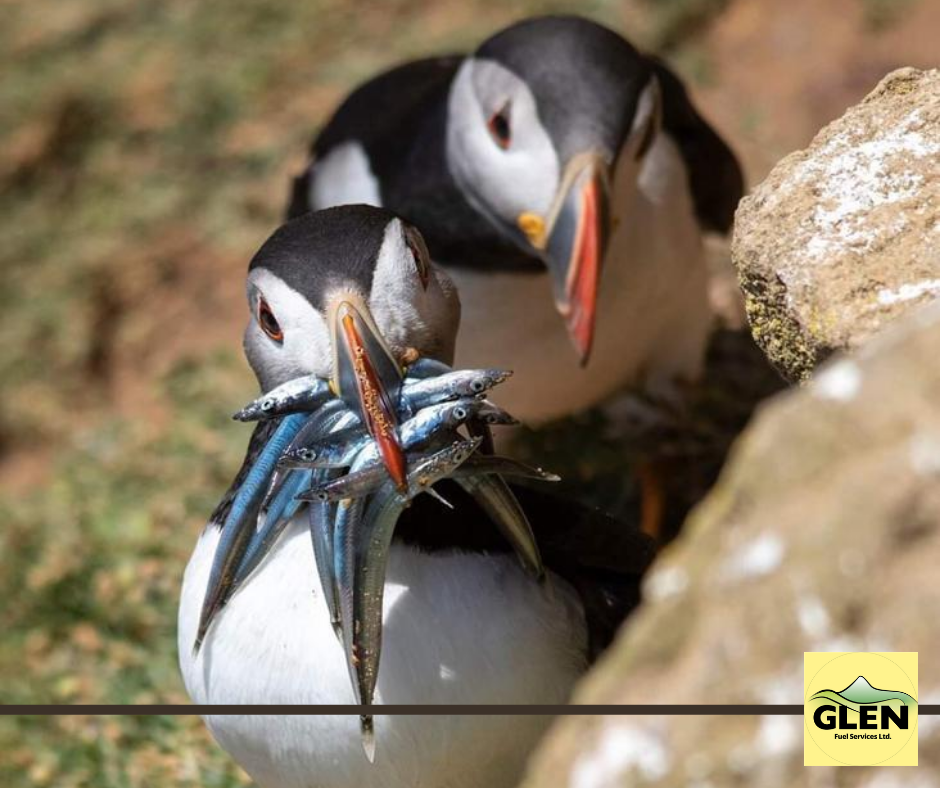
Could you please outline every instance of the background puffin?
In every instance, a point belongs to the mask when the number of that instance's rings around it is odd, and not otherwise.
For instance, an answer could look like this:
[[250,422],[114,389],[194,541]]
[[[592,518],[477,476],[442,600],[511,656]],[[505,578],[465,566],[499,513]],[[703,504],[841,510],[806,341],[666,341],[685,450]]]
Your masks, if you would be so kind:
[[[525,573],[486,517],[455,487],[443,492],[457,507],[452,511],[419,497],[401,519],[390,554],[384,613],[383,659],[376,696],[377,703],[543,704],[564,702],[575,682],[638,599],[638,581],[653,555],[650,541],[635,529],[534,489],[515,488],[533,525],[549,575],[544,585]],[[348,205],[299,217],[276,231],[250,262],[247,290],[251,316],[243,339],[247,357],[264,391],[301,375],[335,376],[333,339],[338,303],[352,303],[375,334],[365,343],[397,361],[417,353],[450,363],[459,322],[459,300],[446,273],[429,262],[417,232],[386,209]],[[184,681],[193,701],[202,704],[333,704],[354,702],[343,651],[336,638],[319,585],[305,515],[296,517],[258,568],[221,611],[197,655],[192,648],[208,576],[225,512],[263,445],[264,426],[253,437],[242,469],[201,535],[185,574],[179,613],[179,658]],[[206,716],[213,735],[263,788],[401,787],[497,788],[516,784],[528,752],[548,722],[546,717],[378,717],[376,763],[371,765],[362,753],[357,717],[252,715]],[[376,370],[386,368],[381,359],[369,357]]]
[[711,321],[702,231],[728,232],[743,189],[742,173],[732,152],[695,110],[680,80],[659,61],[641,54],[619,35],[591,21],[568,15],[528,19],[495,34],[470,55],[437,57],[405,64],[373,79],[349,95],[313,143],[311,163],[295,181],[288,216],[340,204],[359,202],[388,207],[422,229],[434,261],[444,266],[461,292],[464,327],[456,350],[459,365],[503,364],[517,373],[500,393],[503,404],[529,424],[564,415],[594,404],[626,383],[643,383],[657,391],[698,374]]

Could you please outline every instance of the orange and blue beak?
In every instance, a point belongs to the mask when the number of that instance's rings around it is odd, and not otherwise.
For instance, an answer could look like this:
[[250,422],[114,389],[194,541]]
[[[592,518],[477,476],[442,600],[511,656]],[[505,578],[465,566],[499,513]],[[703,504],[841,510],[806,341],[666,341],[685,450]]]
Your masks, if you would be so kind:
[[334,376],[332,382],[335,392],[360,419],[376,442],[381,457],[396,487],[403,492],[407,487],[407,469],[405,457],[398,436],[398,407],[403,377],[402,369],[381,336],[367,307],[350,299],[340,301],[333,311],[331,329],[334,357]]
[[593,154],[584,154],[571,160],[565,170],[552,213],[544,223],[533,215],[521,215],[519,223],[530,242],[539,249],[552,276],[556,307],[565,321],[568,332],[583,364],[587,363],[594,339],[598,293],[601,269],[610,234],[610,184],[609,167],[601,157]]

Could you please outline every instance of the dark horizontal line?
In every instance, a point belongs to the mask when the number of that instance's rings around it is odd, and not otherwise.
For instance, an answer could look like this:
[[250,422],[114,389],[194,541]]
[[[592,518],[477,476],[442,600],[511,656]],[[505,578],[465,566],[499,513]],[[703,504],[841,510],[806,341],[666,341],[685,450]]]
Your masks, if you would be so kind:
[[299,715],[306,714],[355,714],[370,713],[376,715],[441,715],[445,714],[470,716],[535,715],[690,715],[803,714],[803,705],[779,706],[751,705],[624,705],[614,704],[592,705],[517,705],[495,704],[491,705],[397,704],[366,707],[357,705],[147,705],[67,705],[40,705],[0,706],[0,715],[20,714],[51,715],[119,714],[141,716],[168,714],[185,715],[228,714],[244,714],[248,709],[267,714]]
[[[62,716],[95,715],[149,716],[166,715],[191,716],[214,714],[244,714],[249,709],[261,714],[300,715],[315,713],[322,715],[356,714],[369,713],[376,715],[457,715],[466,716],[549,715],[584,716],[588,715],[651,716],[776,715],[802,715],[804,706],[800,705],[728,705],[706,704],[669,705],[661,704],[633,705],[612,704],[574,705],[428,705],[395,704],[366,707],[353,705],[92,705],[67,704],[63,705],[0,705],[0,716]],[[924,705],[918,707],[918,714],[940,714],[940,705]]]

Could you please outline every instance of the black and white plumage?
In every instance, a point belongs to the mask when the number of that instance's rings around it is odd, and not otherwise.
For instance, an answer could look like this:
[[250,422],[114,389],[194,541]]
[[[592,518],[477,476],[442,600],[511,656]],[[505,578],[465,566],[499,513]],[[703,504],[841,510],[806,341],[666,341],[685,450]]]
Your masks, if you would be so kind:
[[733,153],[694,108],[680,80],[661,61],[642,55],[613,31],[578,17],[547,17],[523,21],[494,35],[469,56],[447,56],[411,62],[381,75],[351,93],[314,141],[311,163],[294,184],[289,215],[354,201],[386,206],[421,228],[434,260],[445,267],[461,293],[464,322],[456,354],[459,366],[495,364],[515,369],[516,375],[500,394],[505,406],[527,422],[549,419],[591,406],[626,383],[646,382],[654,388],[697,375],[712,321],[702,231],[728,232],[744,183]]
[[[541,585],[523,570],[496,529],[462,491],[450,485],[441,490],[455,505],[453,512],[420,497],[402,516],[391,551],[385,592],[383,658],[376,703],[559,703],[637,600],[639,578],[653,555],[649,540],[634,529],[536,489],[516,489],[534,529],[550,577]],[[449,363],[457,330],[459,306],[447,274],[426,260],[416,231],[384,209],[351,205],[302,216],[279,229],[251,261],[247,291],[251,315],[245,334],[245,351],[264,391],[305,374],[335,378],[331,325],[342,304],[353,303],[395,358],[430,356]],[[334,704],[354,702],[343,651],[335,636],[314,563],[305,515],[294,519],[252,575],[216,616],[211,634],[194,655],[192,647],[219,533],[217,525],[266,439],[264,425],[251,438],[244,468],[200,537],[185,574],[179,616],[180,663],[186,687],[197,704]],[[361,751],[357,716],[226,715],[205,718],[215,737],[263,788],[445,786],[489,788],[515,784],[528,752],[548,721],[544,718],[383,717],[376,715],[377,763],[370,764]]]

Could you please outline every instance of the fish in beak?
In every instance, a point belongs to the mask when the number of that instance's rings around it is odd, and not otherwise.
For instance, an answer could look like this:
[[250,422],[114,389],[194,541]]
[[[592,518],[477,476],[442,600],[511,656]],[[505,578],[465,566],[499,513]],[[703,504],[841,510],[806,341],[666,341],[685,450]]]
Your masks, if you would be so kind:
[[340,300],[333,311],[331,331],[334,357],[332,386],[335,392],[360,419],[376,442],[382,460],[391,478],[400,492],[407,488],[407,469],[405,457],[398,434],[398,408],[403,378],[403,371],[377,329],[368,307],[350,297]]
[[556,307],[564,319],[571,339],[580,357],[582,365],[587,363],[593,343],[600,272],[610,233],[610,167],[599,155],[589,153],[576,156],[566,166],[558,193],[549,217],[544,221],[534,214],[524,214],[519,217],[519,225],[531,244],[539,249],[552,277]]

